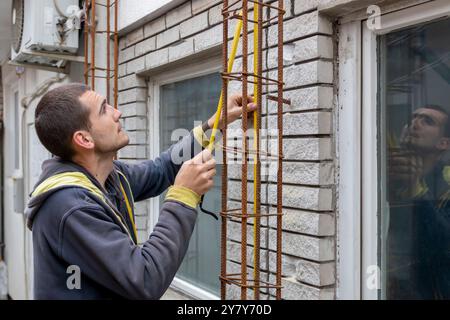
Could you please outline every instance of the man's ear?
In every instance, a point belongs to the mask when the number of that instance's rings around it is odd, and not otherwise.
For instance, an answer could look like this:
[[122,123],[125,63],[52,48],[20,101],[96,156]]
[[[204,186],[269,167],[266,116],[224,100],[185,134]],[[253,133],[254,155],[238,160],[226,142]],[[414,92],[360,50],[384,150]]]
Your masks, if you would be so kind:
[[84,130],[78,130],[80,131],[76,131],[73,135],[72,141],[76,149],[85,149],[89,150],[94,148],[95,144],[93,139],[89,132]]
[[450,149],[450,138],[446,137],[441,137],[437,145],[437,148],[442,151],[445,151]]

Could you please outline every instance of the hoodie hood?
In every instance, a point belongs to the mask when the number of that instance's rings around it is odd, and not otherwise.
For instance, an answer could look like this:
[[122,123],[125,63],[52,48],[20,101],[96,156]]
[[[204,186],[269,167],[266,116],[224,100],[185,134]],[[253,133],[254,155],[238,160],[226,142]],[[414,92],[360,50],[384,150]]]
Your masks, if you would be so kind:
[[81,166],[69,161],[65,161],[58,157],[54,157],[43,162],[42,167],[42,172],[38,180],[29,196],[31,197],[25,210],[25,215],[27,219],[27,225],[30,230],[32,230],[33,221],[43,203],[49,196],[58,191],[65,188],[69,188],[74,186],[63,186],[51,189],[45,192],[35,196],[32,196],[37,187],[45,180],[55,175],[67,172],[80,172],[86,175],[95,186],[101,190],[103,189],[99,182],[85,169]]

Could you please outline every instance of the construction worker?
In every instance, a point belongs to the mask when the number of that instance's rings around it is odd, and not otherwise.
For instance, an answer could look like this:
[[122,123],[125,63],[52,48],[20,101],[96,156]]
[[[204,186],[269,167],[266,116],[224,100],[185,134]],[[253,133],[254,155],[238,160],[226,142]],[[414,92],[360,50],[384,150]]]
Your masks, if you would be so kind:
[[450,147],[450,118],[448,113],[442,106],[428,105],[413,112],[411,123],[404,128],[399,147],[390,150],[388,171],[389,175],[388,185],[390,210],[389,215],[389,226],[387,240],[387,299],[450,299],[450,169],[445,158]]
[[[82,84],[68,84],[49,91],[40,100],[35,113],[35,126],[40,142],[55,156],[42,164],[42,173],[32,193],[26,211],[28,226],[32,230],[34,250],[34,294],[36,299],[107,299],[118,298],[141,299],[159,299],[170,285],[185,255],[197,216],[196,208],[202,195],[212,188],[216,163],[208,149],[202,150],[206,142],[205,131],[213,126],[214,116],[157,158],[134,165],[114,160],[117,151],[130,142],[120,123],[121,112],[110,106],[104,97]],[[168,191],[160,211],[159,219],[147,241],[141,247],[137,243],[137,236],[133,208],[134,202],[157,196],[167,189]],[[228,102],[228,122],[232,122],[242,116],[241,95],[232,95]],[[256,107],[254,103],[249,103],[247,109],[252,112]],[[185,162],[177,163],[172,160],[179,159],[181,155]]]

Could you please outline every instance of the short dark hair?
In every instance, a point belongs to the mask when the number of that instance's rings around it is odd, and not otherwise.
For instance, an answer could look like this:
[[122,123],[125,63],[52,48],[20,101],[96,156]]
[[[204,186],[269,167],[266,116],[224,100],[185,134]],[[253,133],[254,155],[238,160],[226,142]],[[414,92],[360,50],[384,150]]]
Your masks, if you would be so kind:
[[86,92],[90,90],[89,86],[79,83],[73,83],[60,86],[47,92],[41,99],[37,106],[35,113],[35,128],[40,141],[51,153],[65,160],[70,160],[74,154],[74,150],[72,146],[72,136],[78,130],[88,130],[90,126],[89,117],[89,109],[80,101],[80,97]]
[[440,112],[446,115],[447,117],[447,119],[444,126],[444,130],[443,133],[445,137],[450,137],[450,115],[449,111],[445,108],[441,106],[437,105],[429,104],[430,105],[425,105],[424,108],[428,109],[432,109]]

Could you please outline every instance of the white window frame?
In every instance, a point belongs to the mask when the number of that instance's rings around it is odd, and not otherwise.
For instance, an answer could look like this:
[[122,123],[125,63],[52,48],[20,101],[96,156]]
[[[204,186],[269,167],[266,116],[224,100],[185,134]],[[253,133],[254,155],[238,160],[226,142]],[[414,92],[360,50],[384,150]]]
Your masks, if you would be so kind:
[[[210,74],[216,72],[222,72],[222,64],[220,56],[216,56],[203,61],[182,67],[178,67],[160,74],[152,75],[149,81],[149,92],[153,93],[148,101],[148,111],[149,134],[150,158],[154,158],[158,156],[162,150],[160,150],[159,127],[160,93],[160,89],[163,85]],[[221,298],[213,294],[188,282],[175,276],[171,286],[184,293],[197,299],[206,300],[218,300]],[[155,197],[150,200],[150,216],[148,230],[150,234],[158,220],[160,207],[159,197]],[[211,116],[216,112],[216,106],[211,106]],[[208,119],[200,119],[204,121]],[[185,128],[189,130],[193,128]]]
[[339,105],[337,118],[338,128],[339,185],[338,210],[338,259],[337,272],[338,276],[337,295],[338,299],[378,299],[379,290],[369,289],[365,283],[372,274],[367,272],[370,265],[378,266],[378,217],[379,213],[378,184],[378,151],[377,128],[378,106],[377,102],[378,84],[377,36],[436,19],[450,17],[450,2],[446,0],[435,0],[381,15],[381,27],[374,30],[369,29],[365,20],[347,21],[340,26],[339,41]]

